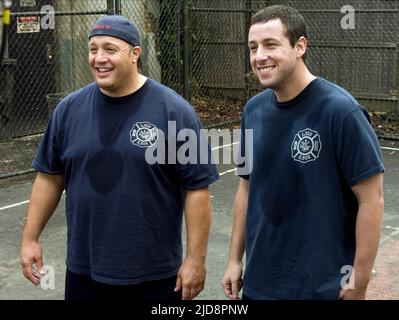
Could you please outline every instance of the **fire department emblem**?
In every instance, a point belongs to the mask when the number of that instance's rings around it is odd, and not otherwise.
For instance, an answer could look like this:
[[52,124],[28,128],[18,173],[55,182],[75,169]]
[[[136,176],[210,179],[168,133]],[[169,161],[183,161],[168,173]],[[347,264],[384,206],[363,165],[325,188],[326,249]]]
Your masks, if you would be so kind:
[[293,159],[298,162],[305,163],[316,160],[319,156],[322,146],[319,133],[315,131],[308,128],[307,129],[300,131],[296,134],[292,143],[291,148],[292,153],[291,154]]
[[138,122],[133,125],[133,126],[130,132],[130,139],[131,143],[137,146],[144,148],[149,147],[154,145],[157,139],[158,135],[158,130],[156,126],[148,122]]

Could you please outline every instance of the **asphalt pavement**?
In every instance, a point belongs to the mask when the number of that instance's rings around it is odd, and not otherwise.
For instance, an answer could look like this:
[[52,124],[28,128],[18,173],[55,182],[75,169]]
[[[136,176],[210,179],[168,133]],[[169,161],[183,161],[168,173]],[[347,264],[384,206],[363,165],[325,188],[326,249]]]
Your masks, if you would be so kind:
[[[0,181],[0,300],[46,300],[51,299],[62,300],[64,291],[66,243],[66,222],[64,210],[65,196],[63,196],[57,209],[44,230],[40,239],[43,250],[44,263],[55,276],[54,281],[41,286],[33,286],[23,277],[19,262],[19,248],[21,234],[34,175],[20,177]],[[387,141],[381,141],[386,169],[384,181],[385,203],[385,210],[380,247],[375,266],[375,272],[369,287],[367,299],[399,299],[399,148],[399,143]],[[197,298],[207,300],[220,300],[225,299],[220,284],[227,262],[232,220],[232,207],[233,199],[239,180],[234,174],[234,164],[219,165],[220,179],[210,187],[212,197],[213,217],[208,249],[207,268],[207,278],[205,288]]]

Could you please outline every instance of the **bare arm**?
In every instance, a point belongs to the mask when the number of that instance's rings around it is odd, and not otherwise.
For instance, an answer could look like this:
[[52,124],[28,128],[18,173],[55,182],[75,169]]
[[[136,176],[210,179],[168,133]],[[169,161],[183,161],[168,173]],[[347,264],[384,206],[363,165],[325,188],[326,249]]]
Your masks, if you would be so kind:
[[341,299],[364,299],[374,263],[379,245],[381,226],[384,208],[383,187],[383,174],[381,173],[360,182],[351,188],[356,195],[359,205],[358,214],[356,224],[356,250],[354,264],[354,289],[350,290],[341,290]]
[[40,235],[46,224],[57,206],[63,191],[64,187],[63,183],[64,179],[64,175],[52,175],[41,173],[39,172],[36,178],[33,186],[26,220],[22,236],[21,244],[20,261],[23,271],[24,276],[36,285],[41,281],[38,276],[32,269],[33,264],[36,264],[37,269],[40,273],[43,265],[42,258],[42,253],[40,245],[38,241]]
[[243,270],[242,263],[245,247],[245,230],[248,199],[249,183],[246,179],[241,179],[234,201],[233,216],[233,227],[230,248],[229,260],[227,269],[222,280],[222,286],[227,297],[231,299],[239,299],[238,294],[242,287],[242,272]]
[[206,268],[205,266],[208,240],[211,220],[211,202],[208,188],[203,188],[197,190],[185,192],[185,215],[187,235],[187,253],[182,265],[179,270],[177,278],[175,291],[182,290],[182,296],[183,300],[192,299],[200,293],[204,288],[206,273]]

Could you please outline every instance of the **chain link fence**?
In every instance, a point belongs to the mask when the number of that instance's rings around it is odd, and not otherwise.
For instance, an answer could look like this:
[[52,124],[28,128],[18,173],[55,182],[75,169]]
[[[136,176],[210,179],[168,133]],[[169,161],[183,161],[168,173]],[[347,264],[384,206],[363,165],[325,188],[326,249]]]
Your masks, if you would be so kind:
[[365,106],[370,110],[389,111],[397,112],[399,108],[398,98],[399,80],[399,17],[397,0],[350,0],[301,0],[281,1],[249,0],[233,1],[191,0],[190,5],[191,53],[192,60],[190,84],[194,104],[209,101],[218,107],[213,115],[205,111],[212,123],[220,116],[226,121],[237,119],[244,103],[250,97],[262,90],[250,70],[247,43],[247,36],[251,15],[264,7],[277,4],[291,5],[301,12],[308,24],[309,44],[306,62],[312,73],[337,83],[348,90]]
[[138,0],[133,1],[87,0],[74,1],[66,0],[21,0],[13,2],[11,23],[9,33],[9,45],[5,59],[0,71],[0,178],[5,178],[30,171],[30,165],[52,111],[64,96],[92,81],[87,61],[88,53],[87,37],[91,27],[98,18],[108,14],[122,14],[135,22],[141,32],[142,52],[140,67],[144,74],[180,92],[180,70],[182,63],[180,52],[180,10],[176,1],[166,0]]
[[[141,32],[142,46],[141,68],[142,73],[167,85],[190,100],[206,127],[238,125],[243,106],[250,97],[262,90],[250,69],[247,36],[251,15],[265,6],[276,4],[292,5],[304,15],[309,28],[310,46],[306,60],[311,72],[337,83],[350,91],[370,110],[398,111],[399,67],[399,0],[279,0],[102,0],[20,0],[13,3],[8,52],[0,70],[0,179],[22,173],[28,170],[52,110],[65,95],[87,84],[92,81],[87,62],[87,35],[94,21],[107,14],[122,14],[135,22]],[[354,9],[354,26],[350,25],[350,8]]]

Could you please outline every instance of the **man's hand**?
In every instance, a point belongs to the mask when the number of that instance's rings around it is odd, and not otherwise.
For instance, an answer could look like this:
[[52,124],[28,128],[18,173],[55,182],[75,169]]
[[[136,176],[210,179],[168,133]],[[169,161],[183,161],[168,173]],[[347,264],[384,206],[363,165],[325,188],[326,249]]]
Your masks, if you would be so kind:
[[225,296],[230,299],[235,300],[240,300],[239,293],[243,285],[242,276],[243,271],[242,264],[243,263],[239,263],[235,264],[229,263],[229,265],[223,277],[221,284],[224,291]]
[[177,274],[177,279],[176,283],[175,292],[182,290],[182,300],[190,300],[194,298],[202,291],[204,287],[206,274],[205,261],[200,261],[193,259],[187,256]]
[[[43,271],[42,250],[40,244],[36,241],[26,242],[28,241],[23,241],[21,245],[20,259],[20,263],[22,267],[22,271],[25,277],[29,280],[35,285],[38,285],[40,282],[41,275],[43,275]],[[35,263],[36,265],[36,270],[32,268]]]
[[342,289],[340,292],[339,299],[342,300],[364,300],[366,295],[366,291],[367,287],[361,287],[363,288],[347,289]]

